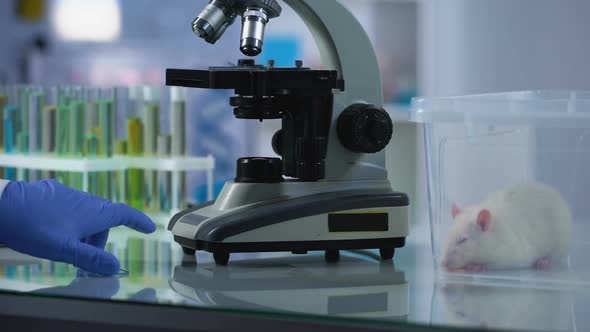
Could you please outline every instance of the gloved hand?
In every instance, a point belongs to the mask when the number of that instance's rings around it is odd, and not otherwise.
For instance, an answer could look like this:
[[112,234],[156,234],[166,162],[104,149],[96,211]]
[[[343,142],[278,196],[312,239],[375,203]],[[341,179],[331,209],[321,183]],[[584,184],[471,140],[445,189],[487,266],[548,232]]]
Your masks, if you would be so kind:
[[110,228],[121,226],[125,226],[146,234],[155,232],[156,226],[145,214],[123,204],[116,204],[101,198],[69,188],[54,180],[47,180],[34,183],[12,182],[7,185],[0,199],[0,242],[17,251],[41,258],[69,263],[90,272],[106,275],[113,275],[119,272],[120,264],[116,257],[104,250]]

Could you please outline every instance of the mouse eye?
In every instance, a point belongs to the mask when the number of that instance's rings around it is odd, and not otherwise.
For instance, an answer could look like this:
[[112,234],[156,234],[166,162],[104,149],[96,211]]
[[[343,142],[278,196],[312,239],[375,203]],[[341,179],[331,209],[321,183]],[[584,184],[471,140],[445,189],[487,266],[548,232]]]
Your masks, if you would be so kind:
[[466,242],[467,242],[468,238],[467,237],[464,237],[460,238],[457,242],[457,244],[462,244]]

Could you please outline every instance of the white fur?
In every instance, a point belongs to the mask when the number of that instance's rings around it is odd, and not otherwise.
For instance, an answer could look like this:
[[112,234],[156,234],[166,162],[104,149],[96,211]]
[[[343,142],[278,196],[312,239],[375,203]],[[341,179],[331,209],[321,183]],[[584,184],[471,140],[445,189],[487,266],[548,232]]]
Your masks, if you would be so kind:
[[[481,265],[486,269],[511,269],[532,267],[539,259],[548,258],[553,262],[566,256],[569,250],[571,235],[571,214],[568,206],[561,194],[547,185],[536,183],[523,183],[491,194],[480,204],[462,209],[461,213],[454,220],[443,246],[443,263],[449,270],[462,269],[469,264]],[[478,214],[483,208],[491,211],[491,221],[489,230],[483,232],[476,222]],[[462,244],[458,244],[459,240],[465,238],[469,239]]]

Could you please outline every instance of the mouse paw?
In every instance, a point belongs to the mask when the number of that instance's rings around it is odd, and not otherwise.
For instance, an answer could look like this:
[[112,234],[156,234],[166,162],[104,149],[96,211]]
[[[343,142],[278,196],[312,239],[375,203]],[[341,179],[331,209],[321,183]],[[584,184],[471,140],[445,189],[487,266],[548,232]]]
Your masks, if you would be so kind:
[[482,264],[470,263],[465,266],[465,271],[468,272],[473,273],[477,273],[484,272],[485,270],[485,266]]
[[549,270],[551,267],[551,262],[550,258],[546,257],[545,257],[538,259],[533,265],[535,269],[540,270]]

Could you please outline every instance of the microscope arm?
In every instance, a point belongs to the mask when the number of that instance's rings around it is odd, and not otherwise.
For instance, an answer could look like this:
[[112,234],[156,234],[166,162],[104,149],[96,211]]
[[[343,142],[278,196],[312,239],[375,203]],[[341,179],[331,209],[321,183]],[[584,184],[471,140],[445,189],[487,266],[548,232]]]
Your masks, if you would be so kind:
[[[302,19],[314,37],[320,52],[323,69],[336,70],[346,83],[345,91],[335,95],[333,118],[338,119],[343,111],[351,105],[359,102],[374,105],[378,108],[383,108],[383,91],[381,77],[377,57],[371,42],[364,28],[348,9],[336,0],[284,0]],[[340,142],[337,132],[337,121],[333,121],[333,125],[330,131],[328,154],[326,161],[326,180],[330,181],[349,180],[386,180],[388,175],[385,166],[385,152],[373,154],[362,154],[354,153],[344,147]],[[280,24],[280,18],[276,18],[273,24]]]
[[[370,40],[365,30],[352,14],[341,4],[335,0],[283,0],[300,16],[311,31],[319,48],[324,69],[337,70],[346,82],[346,92],[335,96],[335,117],[339,116],[339,110],[357,101],[362,101],[382,107],[383,103],[382,83],[377,58]],[[356,156],[343,149],[341,145],[337,143],[335,135],[331,133],[326,173],[329,178],[349,177],[364,179],[375,177],[379,179],[388,178],[391,182],[394,189],[408,193],[412,200],[416,197],[418,161],[418,139],[419,133],[417,125],[409,122],[394,123],[394,136],[387,149],[388,174],[378,166],[385,167],[385,153]],[[350,161],[357,165],[354,169],[347,165]],[[332,133],[337,132],[332,128]]]
[[[381,77],[376,55],[371,42],[365,30],[352,13],[336,0],[284,0],[302,19],[314,37],[320,52],[322,63],[325,70],[337,70],[346,82],[346,100],[342,101],[349,104],[357,101],[364,101],[382,108],[383,102],[383,95]],[[280,17],[274,24],[279,24]]]

